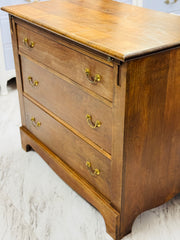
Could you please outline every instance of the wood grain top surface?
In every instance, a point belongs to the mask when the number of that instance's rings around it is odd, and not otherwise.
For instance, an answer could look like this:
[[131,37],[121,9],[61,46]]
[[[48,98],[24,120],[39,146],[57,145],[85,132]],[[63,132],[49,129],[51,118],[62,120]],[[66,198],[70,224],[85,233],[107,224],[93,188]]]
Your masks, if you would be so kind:
[[2,9],[15,16],[30,22],[78,42],[123,61],[150,53],[173,47],[180,45],[180,16],[173,15],[155,11],[134,6],[109,0],[98,0],[94,1],[90,0],[49,0],[49,1],[29,3],[29,4],[4,7]]

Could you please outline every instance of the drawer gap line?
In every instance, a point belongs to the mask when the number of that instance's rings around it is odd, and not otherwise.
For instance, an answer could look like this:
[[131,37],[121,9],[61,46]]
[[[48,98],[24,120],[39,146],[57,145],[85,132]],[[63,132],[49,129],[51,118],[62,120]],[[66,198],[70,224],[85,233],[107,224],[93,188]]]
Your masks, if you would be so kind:
[[112,160],[112,158],[111,154],[110,154],[104,150],[96,144],[91,141],[91,140],[84,136],[76,130],[73,128],[67,123],[63,120],[47,109],[35,100],[28,95],[27,93],[23,92],[23,96],[30,100],[32,102],[41,109],[48,114],[54,118],[54,119],[67,128],[76,135],[81,138],[81,139],[89,144],[98,151],[110,160]]

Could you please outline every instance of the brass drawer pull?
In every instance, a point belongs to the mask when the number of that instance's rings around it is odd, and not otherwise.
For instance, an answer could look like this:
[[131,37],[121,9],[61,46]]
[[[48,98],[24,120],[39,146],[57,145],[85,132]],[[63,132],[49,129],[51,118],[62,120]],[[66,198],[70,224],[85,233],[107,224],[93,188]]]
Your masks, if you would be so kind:
[[30,77],[28,77],[29,83],[32,87],[36,87],[40,84],[39,83],[38,81],[34,81],[32,77],[28,76]]
[[41,126],[41,122],[37,121],[36,121],[35,117],[32,117],[31,120],[32,125],[35,127],[40,127]]
[[86,165],[87,167],[92,176],[99,176],[100,174],[100,170],[99,169],[95,169],[93,170],[90,162],[88,161],[87,160]]
[[86,118],[87,122],[90,127],[94,129],[101,126],[102,124],[98,119],[94,124],[92,121],[92,116],[88,114],[87,113]]
[[29,40],[28,38],[24,38],[23,41],[24,45],[29,48],[34,48],[35,44],[33,41],[32,42],[31,40],[29,44]]
[[98,74],[95,75],[95,77],[92,77],[90,71],[90,69],[86,68],[85,71],[87,78],[92,84],[96,84],[101,81],[101,76]]

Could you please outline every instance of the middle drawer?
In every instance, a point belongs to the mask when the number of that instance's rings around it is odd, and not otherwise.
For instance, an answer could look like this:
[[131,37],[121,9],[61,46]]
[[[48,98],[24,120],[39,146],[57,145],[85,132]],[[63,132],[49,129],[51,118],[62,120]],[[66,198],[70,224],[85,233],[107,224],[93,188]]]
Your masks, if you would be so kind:
[[21,56],[22,73],[24,92],[29,95],[50,111],[76,129],[83,135],[88,138],[109,153],[111,153],[112,131],[112,108],[106,105],[102,102],[90,95],[86,93],[77,86],[70,82],[63,80],[39,65],[30,60],[25,57]]

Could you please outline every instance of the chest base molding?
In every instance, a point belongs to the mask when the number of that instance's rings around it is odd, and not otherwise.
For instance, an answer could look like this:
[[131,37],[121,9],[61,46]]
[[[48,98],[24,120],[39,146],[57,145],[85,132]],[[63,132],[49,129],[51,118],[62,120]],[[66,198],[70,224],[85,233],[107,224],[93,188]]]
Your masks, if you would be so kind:
[[111,236],[116,240],[120,240],[120,232],[118,235],[116,230],[120,229],[119,224],[120,226],[120,213],[115,209],[111,205],[108,199],[105,198],[94,188],[85,180],[75,172],[56,155],[49,149],[40,141],[24,127],[20,128],[22,147],[27,152],[32,149],[38,153],[46,162],[56,173],[64,181],[74,190],[79,194],[87,201],[95,207],[102,215],[104,219],[106,226],[107,233]]

